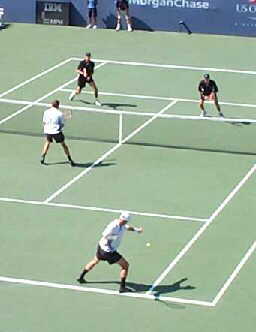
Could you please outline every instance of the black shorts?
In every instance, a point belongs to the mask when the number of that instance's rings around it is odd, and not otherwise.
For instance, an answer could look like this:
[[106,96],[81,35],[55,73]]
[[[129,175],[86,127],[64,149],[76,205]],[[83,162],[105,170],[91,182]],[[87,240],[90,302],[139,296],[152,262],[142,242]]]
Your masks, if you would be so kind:
[[65,139],[65,138],[62,132],[61,132],[57,134],[46,134],[47,141],[52,143],[53,142],[53,138],[54,139],[56,143],[63,143]]
[[90,18],[94,17],[95,19],[97,16],[97,9],[95,8],[89,8],[88,11],[88,17]]
[[113,264],[118,262],[122,257],[117,251],[111,252],[107,252],[101,249],[102,248],[98,245],[97,249],[96,256],[99,260],[106,261],[110,264]]
[[214,92],[210,92],[206,93],[203,93],[202,96],[204,97],[208,97]]
[[91,76],[89,79],[86,79],[86,78],[82,76],[81,78],[79,75],[78,81],[78,85],[80,89],[83,89],[86,85],[86,83],[90,83],[89,84],[93,82],[93,80]]

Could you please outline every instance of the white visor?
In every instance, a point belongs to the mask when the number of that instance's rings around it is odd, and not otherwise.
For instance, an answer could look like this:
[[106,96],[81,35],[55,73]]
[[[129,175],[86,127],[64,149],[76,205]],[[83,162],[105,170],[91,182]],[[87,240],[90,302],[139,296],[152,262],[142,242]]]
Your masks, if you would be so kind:
[[129,213],[130,212],[123,211],[120,215],[120,219],[124,220],[129,221],[129,220],[131,217]]

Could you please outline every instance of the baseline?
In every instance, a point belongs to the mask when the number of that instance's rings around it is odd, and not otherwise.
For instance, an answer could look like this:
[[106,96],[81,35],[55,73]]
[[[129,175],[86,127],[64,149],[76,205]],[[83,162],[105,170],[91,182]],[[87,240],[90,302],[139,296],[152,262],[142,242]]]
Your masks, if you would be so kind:
[[166,301],[175,303],[186,304],[192,304],[196,305],[209,307],[213,307],[211,302],[196,300],[192,300],[180,298],[159,296],[143,294],[138,293],[134,292],[128,293],[123,293],[121,294],[117,291],[98,288],[94,288],[78,286],[67,284],[63,284],[41,281],[39,281],[24,279],[15,278],[0,276],[0,281],[5,282],[19,284],[24,284],[32,286],[48,287],[49,288],[64,289],[82,292],[87,292],[103,294],[107,295],[122,296],[133,298],[138,298],[151,300]]

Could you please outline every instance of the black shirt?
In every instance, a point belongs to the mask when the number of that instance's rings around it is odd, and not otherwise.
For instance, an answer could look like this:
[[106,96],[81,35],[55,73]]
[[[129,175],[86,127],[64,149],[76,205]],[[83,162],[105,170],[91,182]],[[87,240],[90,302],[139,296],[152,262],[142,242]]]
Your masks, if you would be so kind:
[[[95,63],[91,61],[87,62],[84,59],[83,62],[82,60],[77,68],[79,70],[84,71],[82,70],[86,69],[86,77],[92,77],[93,73],[94,73],[94,69]],[[85,78],[83,77],[85,76],[80,74],[79,78]]]
[[218,92],[218,88],[214,80],[209,80],[209,82],[206,82],[205,80],[201,80],[198,87],[198,91],[204,95],[209,95],[213,92]]

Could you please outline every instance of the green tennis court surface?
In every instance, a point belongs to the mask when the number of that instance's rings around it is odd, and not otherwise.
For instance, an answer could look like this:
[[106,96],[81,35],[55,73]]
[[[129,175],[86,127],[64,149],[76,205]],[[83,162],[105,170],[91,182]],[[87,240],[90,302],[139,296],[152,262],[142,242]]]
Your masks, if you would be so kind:
[[[2,159],[0,196],[1,236],[1,267],[0,280],[1,296],[0,331],[78,331],[82,330],[101,331],[107,327],[112,331],[157,331],[241,331],[254,331],[256,294],[253,284],[255,272],[255,162],[255,69],[253,57],[245,59],[244,48],[250,54],[255,54],[254,39],[137,32],[130,34],[107,31],[87,31],[77,28],[61,28],[27,25],[14,25],[1,34],[3,48],[0,66],[2,77],[0,84],[0,127]],[[88,275],[88,283],[82,286],[75,281],[83,265],[94,256],[97,243],[106,224],[118,215],[121,210],[129,210],[133,215],[132,224],[144,227],[144,234],[127,234],[119,251],[131,262],[128,285],[134,289],[133,293],[120,296],[117,291],[119,286],[119,268],[102,263]],[[53,99],[59,99],[63,108],[72,110],[72,119],[66,123],[64,131],[77,167],[72,168],[67,164],[61,149],[55,144],[48,153],[46,167],[39,164],[42,143],[42,115]],[[95,79],[99,88],[102,107],[97,107],[90,89],[86,89],[72,103],[67,98],[76,85],[75,69],[85,50],[90,50],[96,59]],[[219,119],[213,104],[206,103],[209,118],[199,118],[197,83],[206,71],[216,80],[220,90],[219,97],[225,120]],[[14,52],[14,42],[20,53]]]

